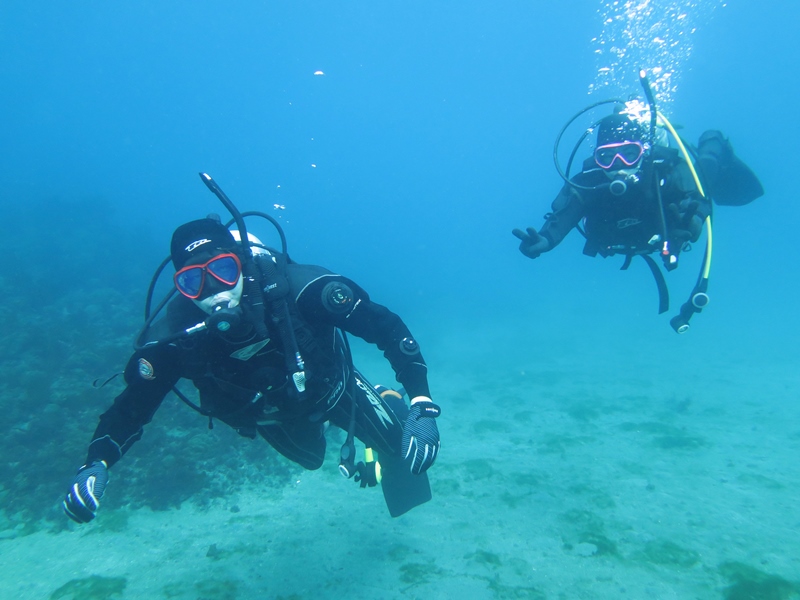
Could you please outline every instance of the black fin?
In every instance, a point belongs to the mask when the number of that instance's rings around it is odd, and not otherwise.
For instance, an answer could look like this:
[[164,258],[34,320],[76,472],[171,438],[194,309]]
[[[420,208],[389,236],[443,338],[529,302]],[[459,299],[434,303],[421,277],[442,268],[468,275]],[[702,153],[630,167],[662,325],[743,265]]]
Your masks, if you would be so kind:
[[[427,474],[413,475],[410,471],[410,464],[399,456],[380,456],[379,461],[381,468],[381,485],[387,506],[392,517],[401,516],[413,508],[433,499]],[[409,409],[402,397],[406,392],[402,388],[395,393],[382,386],[376,387],[383,399],[402,421],[408,416]]]
[[708,130],[701,136],[698,146],[698,164],[704,180],[704,184],[708,187],[706,191],[716,204],[726,206],[739,206],[746,205],[764,194],[763,186],[753,171],[735,155],[729,140],[718,130]]
[[381,484],[386,504],[392,517],[399,517],[414,508],[432,499],[432,494],[428,478],[426,473],[415,475],[411,473],[408,463],[399,457],[380,457],[379,461],[381,466]]
[[719,175],[711,189],[711,197],[716,204],[726,206],[739,206],[746,205],[764,194],[764,189],[758,178],[750,168],[738,158],[734,156],[727,163],[721,166]]

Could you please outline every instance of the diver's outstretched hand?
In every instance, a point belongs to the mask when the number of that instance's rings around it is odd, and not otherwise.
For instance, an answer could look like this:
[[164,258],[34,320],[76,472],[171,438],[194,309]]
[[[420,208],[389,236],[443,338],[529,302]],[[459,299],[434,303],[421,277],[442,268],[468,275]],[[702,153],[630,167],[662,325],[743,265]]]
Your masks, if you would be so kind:
[[534,227],[528,227],[525,232],[519,229],[515,229],[511,232],[514,236],[521,240],[519,247],[520,252],[524,255],[532,259],[537,258],[542,253],[551,249],[549,241],[538,233]]
[[90,465],[85,465],[80,468],[63,502],[63,508],[68,517],[78,523],[87,523],[94,519],[108,481],[108,470],[105,461],[95,461]]

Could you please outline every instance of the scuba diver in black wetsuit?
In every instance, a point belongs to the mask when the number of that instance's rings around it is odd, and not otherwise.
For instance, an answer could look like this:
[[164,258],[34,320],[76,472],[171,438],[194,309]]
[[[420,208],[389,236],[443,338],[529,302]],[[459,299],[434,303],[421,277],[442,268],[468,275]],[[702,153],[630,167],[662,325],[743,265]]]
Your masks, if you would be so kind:
[[[579,112],[562,129],[556,141],[554,152],[556,167],[566,184],[555,199],[542,229],[514,229],[511,233],[520,240],[519,252],[532,259],[556,247],[573,228],[578,228],[586,239],[583,254],[606,257],[620,253],[626,257],[622,268],[627,269],[633,256],[640,255],[645,259],[658,284],[661,314],[670,308],[664,275],[649,254],[659,252],[667,272],[676,269],[680,252],[699,239],[705,222],[708,231],[706,253],[698,280],[688,300],[669,324],[679,333],[688,331],[690,317],[708,304],[707,288],[710,265],[712,200],[719,205],[744,205],[763,195],[763,188],[751,170],[735,156],[731,144],[720,131],[710,130],[702,135],[691,159],[686,145],[663,114],[658,111],[644,72],[640,76],[648,102],[611,100],[596,103]],[[559,145],[564,132],[577,118],[599,105],[615,103],[614,112],[595,123],[580,137],[571,154],[566,172],[562,170],[558,158]],[[596,128],[597,136],[593,156],[584,161],[581,172],[570,178],[569,169],[581,144]],[[679,147],[669,147],[666,128]]]
[[[67,516],[80,523],[93,520],[108,479],[107,469],[117,462],[139,438],[170,389],[203,415],[221,420],[249,439],[260,435],[284,456],[310,470],[322,466],[326,445],[324,434],[327,422],[349,432],[340,454],[340,472],[366,486],[381,484],[390,513],[395,517],[432,498],[426,472],[438,456],[440,444],[436,420],[441,410],[430,399],[426,364],[415,339],[399,316],[373,301],[355,282],[321,267],[294,263],[287,255],[284,234],[275,220],[261,212],[240,214],[208,174],[200,177],[232,213],[239,231],[231,231],[214,215],[179,226],[172,236],[171,253],[154,276],[148,295],[145,324],[124,372],[127,387],[100,418],[84,465],[80,468],[63,503]],[[345,331],[380,347],[411,400],[407,407],[400,392],[371,386],[353,365]],[[283,244],[281,252],[265,247],[246,229],[243,216],[267,217],[279,230]],[[175,268],[174,287],[151,316],[152,291],[161,272],[170,260]],[[199,393],[199,407],[174,387],[180,378],[191,379]],[[355,464],[355,436],[367,445],[366,461]],[[379,462],[372,460],[372,449],[377,450]],[[166,314],[155,320],[165,306]]]

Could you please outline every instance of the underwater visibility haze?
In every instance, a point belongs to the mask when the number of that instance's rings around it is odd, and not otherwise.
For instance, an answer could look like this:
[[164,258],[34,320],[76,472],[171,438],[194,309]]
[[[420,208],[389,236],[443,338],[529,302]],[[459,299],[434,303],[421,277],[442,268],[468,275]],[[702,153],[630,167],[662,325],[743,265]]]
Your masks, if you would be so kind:
[[[562,2],[227,2],[89,2],[62,4],[6,2],[0,9],[2,99],[2,285],[0,521],[0,597],[41,599],[520,598],[786,599],[800,597],[800,555],[797,550],[800,431],[796,241],[800,209],[790,186],[800,138],[794,107],[800,86],[789,68],[800,59],[795,40],[800,5],[786,0],[566,0]],[[397,519],[390,518],[381,493],[343,479],[336,468],[343,432],[330,428],[328,457],[320,471],[307,471],[281,457],[262,440],[248,440],[168,396],[139,441],[113,469],[96,520],[80,527],[65,518],[60,504],[102,414],[124,387],[120,373],[143,322],[146,289],[177,225],[226,210],[197,176],[208,171],[241,211],[266,211],[283,226],[292,258],[343,273],[404,319],[426,355],[433,400],[440,405],[441,455],[429,472],[434,499]],[[639,70],[649,77],[659,109],[692,144],[707,129],[721,129],[762,182],[766,194],[746,206],[714,208],[709,304],[681,336],[668,325],[698,278],[704,242],[681,255],[681,267],[667,275],[671,310],[659,316],[656,288],[644,262],[584,257],[578,232],[533,262],[521,255],[511,229],[539,225],[563,182],[554,167],[554,141],[568,119],[595,101],[643,96]],[[353,339],[355,362],[372,383],[397,384],[379,349]],[[604,105],[567,130],[559,159],[564,162],[583,128],[609,108]],[[256,222],[252,231],[271,245],[280,244],[273,230]],[[172,281],[169,267],[156,293]]]

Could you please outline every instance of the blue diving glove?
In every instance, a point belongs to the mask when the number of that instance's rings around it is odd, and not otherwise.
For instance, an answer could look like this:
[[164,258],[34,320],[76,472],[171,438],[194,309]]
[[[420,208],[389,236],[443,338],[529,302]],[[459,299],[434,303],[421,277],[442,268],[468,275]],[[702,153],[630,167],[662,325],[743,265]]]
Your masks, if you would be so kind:
[[95,461],[90,465],[85,465],[80,468],[73,481],[72,485],[63,502],[63,508],[68,517],[78,523],[87,523],[95,518],[98,507],[108,480],[108,469],[105,461]]
[[409,413],[403,427],[402,449],[403,457],[410,460],[410,469],[413,474],[417,475],[426,471],[435,461],[440,449],[440,441],[438,429],[435,419],[440,415],[440,407],[432,402],[428,397],[419,396],[412,399]]

